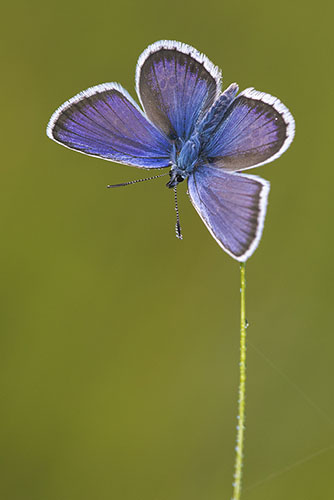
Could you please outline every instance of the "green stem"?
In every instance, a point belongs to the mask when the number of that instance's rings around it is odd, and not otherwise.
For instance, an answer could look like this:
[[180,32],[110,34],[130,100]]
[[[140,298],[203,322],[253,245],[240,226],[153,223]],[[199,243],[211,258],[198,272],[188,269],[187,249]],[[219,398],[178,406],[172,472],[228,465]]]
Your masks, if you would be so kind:
[[244,436],[245,426],[245,405],[246,383],[246,319],[245,296],[246,287],[245,268],[245,263],[240,263],[240,272],[241,284],[240,289],[241,297],[240,320],[240,370],[238,409],[238,417],[236,445],[236,453],[234,471],[233,493],[232,500],[240,500],[241,492],[242,469],[243,465]]

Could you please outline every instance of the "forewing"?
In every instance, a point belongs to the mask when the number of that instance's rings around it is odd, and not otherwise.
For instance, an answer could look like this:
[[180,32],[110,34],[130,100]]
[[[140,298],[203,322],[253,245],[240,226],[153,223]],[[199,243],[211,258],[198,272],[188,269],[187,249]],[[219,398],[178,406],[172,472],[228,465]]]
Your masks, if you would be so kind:
[[188,139],[194,129],[196,123],[205,113],[209,109],[220,92],[221,82],[220,70],[205,56],[192,47],[182,43],[173,41],[159,41],[148,47],[139,58],[136,71],[136,88],[144,109],[151,121],[157,126],[171,139]]
[[188,184],[189,195],[194,206],[207,227],[220,246],[230,255],[238,261],[245,261],[252,255],[259,243],[262,234],[269,190],[269,182],[257,176],[225,172],[221,169],[205,165],[200,167],[189,177]]
[[129,94],[119,85],[115,83],[107,83],[90,88],[78,94],[62,105],[52,116],[47,128],[47,134],[50,138],[67,147],[89,155],[144,168],[160,168],[169,166],[169,153],[171,145],[167,139],[156,127],[152,125]]
[[272,161],[281,155],[290,145],[293,139],[295,127],[293,117],[287,108],[276,98],[268,94],[251,89],[246,89],[235,99],[222,118],[220,123],[205,146],[205,152],[209,162],[228,171],[238,171],[254,167]]

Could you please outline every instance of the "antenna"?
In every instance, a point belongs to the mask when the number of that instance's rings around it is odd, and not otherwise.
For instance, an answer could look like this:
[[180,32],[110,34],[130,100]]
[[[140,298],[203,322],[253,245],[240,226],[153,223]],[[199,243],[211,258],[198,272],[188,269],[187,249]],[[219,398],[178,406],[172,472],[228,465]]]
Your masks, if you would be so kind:
[[175,186],[174,189],[175,210],[176,212],[176,223],[175,227],[176,231],[176,237],[181,240],[183,239],[182,232],[181,234],[181,229],[179,215],[178,207],[177,194],[177,186]]
[[163,176],[169,175],[168,171],[167,173],[161,174],[146,178],[140,179],[135,180],[123,183],[110,185],[107,185],[107,188],[112,188],[126,186],[141,182],[151,180],[156,179]]

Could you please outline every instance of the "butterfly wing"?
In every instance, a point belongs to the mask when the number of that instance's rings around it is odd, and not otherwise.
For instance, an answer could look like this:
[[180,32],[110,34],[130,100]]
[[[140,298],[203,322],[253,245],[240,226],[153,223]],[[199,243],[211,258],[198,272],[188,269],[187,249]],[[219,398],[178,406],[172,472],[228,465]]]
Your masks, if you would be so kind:
[[287,108],[276,98],[268,94],[251,89],[245,89],[232,103],[211,135],[205,146],[205,153],[210,163],[227,171],[238,171],[261,165],[272,161],[280,156],[290,145],[293,139],[295,127],[293,117]]
[[221,169],[206,165],[197,168],[188,180],[188,190],[192,203],[210,232],[222,248],[230,255],[238,261],[245,261],[252,255],[259,243],[262,233],[270,184],[265,180],[257,176],[225,172]]
[[131,97],[118,83],[107,83],[90,88],[78,94],[61,106],[52,116],[47,128],[47,134],[50,138],[67,147],[89,155],[144,168],[160,168],[169,166],[170,162],[169,153],[171,145],[167,139],[145,116],[139,107]]
[[209,109],[220,92],[221,82],[220,70],[205,56],[192,47],[182,43],[173,41],[159,41],[148,47],[139,58],[136,71],[136,85],[138,96],[149,119],[171,139],[188,139],[193,131],[197,120],[204,116],[205,112]]

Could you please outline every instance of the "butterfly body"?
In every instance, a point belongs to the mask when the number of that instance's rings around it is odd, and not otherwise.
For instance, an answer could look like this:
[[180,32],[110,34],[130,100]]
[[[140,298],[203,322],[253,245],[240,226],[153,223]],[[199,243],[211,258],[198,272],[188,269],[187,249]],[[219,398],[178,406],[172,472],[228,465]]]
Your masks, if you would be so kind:
[[246,261],[257,247],[262,234],[270,182],[253,175],[244,175],[242,171],[271,161],[279,157],[291,144],[294,134],[294,121],[290,112],[277,98],[250,88],[238,94],[238,84],[231,85],[221,93],[221,72],[209,59],[192,47],[179,42],[162,40],[148,47],[139,58],[136,71],[136,89],[143,110],[119,84],[113,83],[98,85],[78,94],[61,106],[52,116],[47,128],[48,136],[64,146],[89,155],[146,169],[157,168],[170,168],[168,187],[173,189],[187,178],[190,199],[205,224],[218,243],[229,255],[240,261]]
[[217,128],[224,117],[225,113],[232,102],[238,90],[238,84],[232,84],[217,100],[210,110],[206,114],[196,127],[191,137],[180,146],[178,151],[175,146],[171,159],[173,167],[170,172],[171,181],[166,185],[171,188],[174,187],[179,183],[188,178],[199,165],[209,162],[210,153],[210,149],[206,147],[211,133]]

